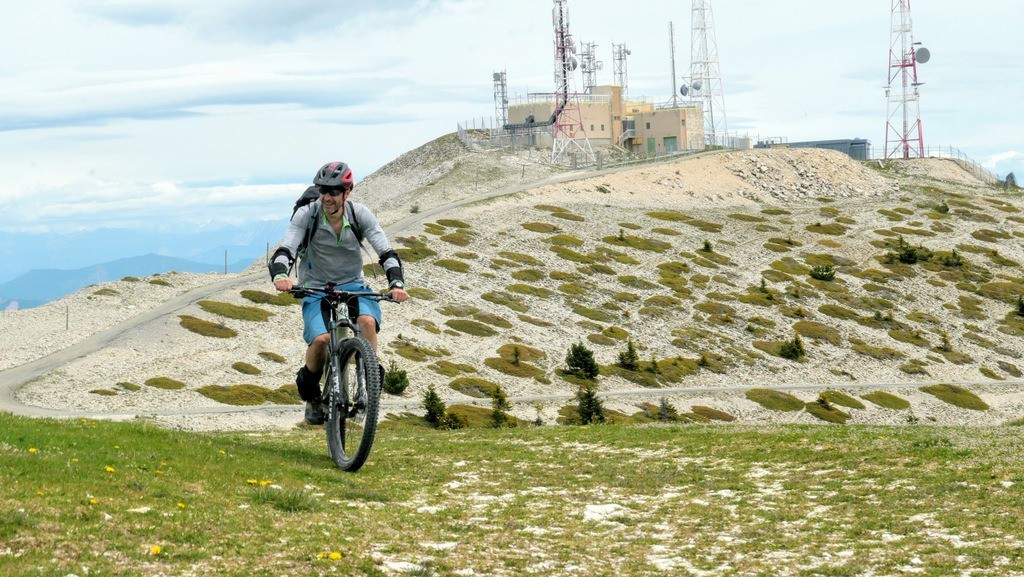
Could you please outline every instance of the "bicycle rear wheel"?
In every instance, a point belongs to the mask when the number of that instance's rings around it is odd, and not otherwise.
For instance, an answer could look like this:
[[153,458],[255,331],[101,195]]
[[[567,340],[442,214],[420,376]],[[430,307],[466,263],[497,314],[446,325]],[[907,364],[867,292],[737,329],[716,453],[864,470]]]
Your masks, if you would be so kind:
[[328,381],[328,414],[326,429],[329,452],[336,465],[344,471],[355,472],[362,466],[369,455],[375,436],[378,417],[380,388],[377,357],[371,344],[362,337],[353,337],[342,342],[337,353],[338,380],[336,388]]

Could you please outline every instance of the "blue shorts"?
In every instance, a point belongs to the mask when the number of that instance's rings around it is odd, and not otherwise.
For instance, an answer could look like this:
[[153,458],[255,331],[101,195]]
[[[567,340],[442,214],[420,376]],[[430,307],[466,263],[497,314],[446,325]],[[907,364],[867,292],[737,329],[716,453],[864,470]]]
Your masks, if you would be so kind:
[[[309,345],[318,336],[327,333],[321,309],[321,297],[304,297],[302,304],[302,311],[304,322],[303,338]],[[354,321],[359,315],[369,315],[375,319],[378,333],[382,320],[381,310],[378,301],[360,297],[348,307],[347,315]],[[359,282],[335,287],[339,290],[346,291],[364,291],[371,292],[370,288]],[[346,314],[343,304],[339,309],[339,313]]]

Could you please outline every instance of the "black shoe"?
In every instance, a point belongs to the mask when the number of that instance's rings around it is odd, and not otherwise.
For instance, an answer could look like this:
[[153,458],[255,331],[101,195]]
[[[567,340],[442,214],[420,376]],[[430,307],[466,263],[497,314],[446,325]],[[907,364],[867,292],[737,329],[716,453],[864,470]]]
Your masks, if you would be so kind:
[[304,417],[307,424],[312,425],[320,425],[324,423],[326,419],[323,409],[322,403],[318,401],[310,401],[306,403],[305,413]]
[[305,401],[320,401],[320,381],[322,374],[311,373],[304,364],[298,371],[295,380],[300,398]]

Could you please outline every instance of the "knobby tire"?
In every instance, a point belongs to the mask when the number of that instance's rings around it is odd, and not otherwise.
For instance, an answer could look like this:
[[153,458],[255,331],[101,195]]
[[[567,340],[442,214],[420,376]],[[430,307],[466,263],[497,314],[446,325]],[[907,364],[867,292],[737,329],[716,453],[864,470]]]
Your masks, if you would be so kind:
[[[324,398],[328,400],[327,412],[326,433],[330,455],[338,467],[349,472],[355,472],[363,465],[368,457],[375,438],[379,407],[380,387],[377,357],[372,346],[364,337],[356,337],[343,340],[330,364],[328,378],[325,384]],[[358,389],[359,372],[365,384],[365,405],[358,412],[352,408]],[[337,397],[332,391],[332,377],[340,373]]]

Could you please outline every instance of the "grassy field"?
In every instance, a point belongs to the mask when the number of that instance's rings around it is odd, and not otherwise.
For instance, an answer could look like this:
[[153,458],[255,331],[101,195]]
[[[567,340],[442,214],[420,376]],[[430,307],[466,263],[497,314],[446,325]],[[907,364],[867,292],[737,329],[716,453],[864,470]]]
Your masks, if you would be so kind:
[[984,575],[1024,574],[1022,430],[1018,427],[972,428],[831,426],[625,425],[441,431],[401,425],[383,430],[368,464],[356,475],[333,468],[320,428],[279,433],[191,434],[135,423],[32,420],[0,414],[0,575],[630,575],[861,575],[865,574]]

